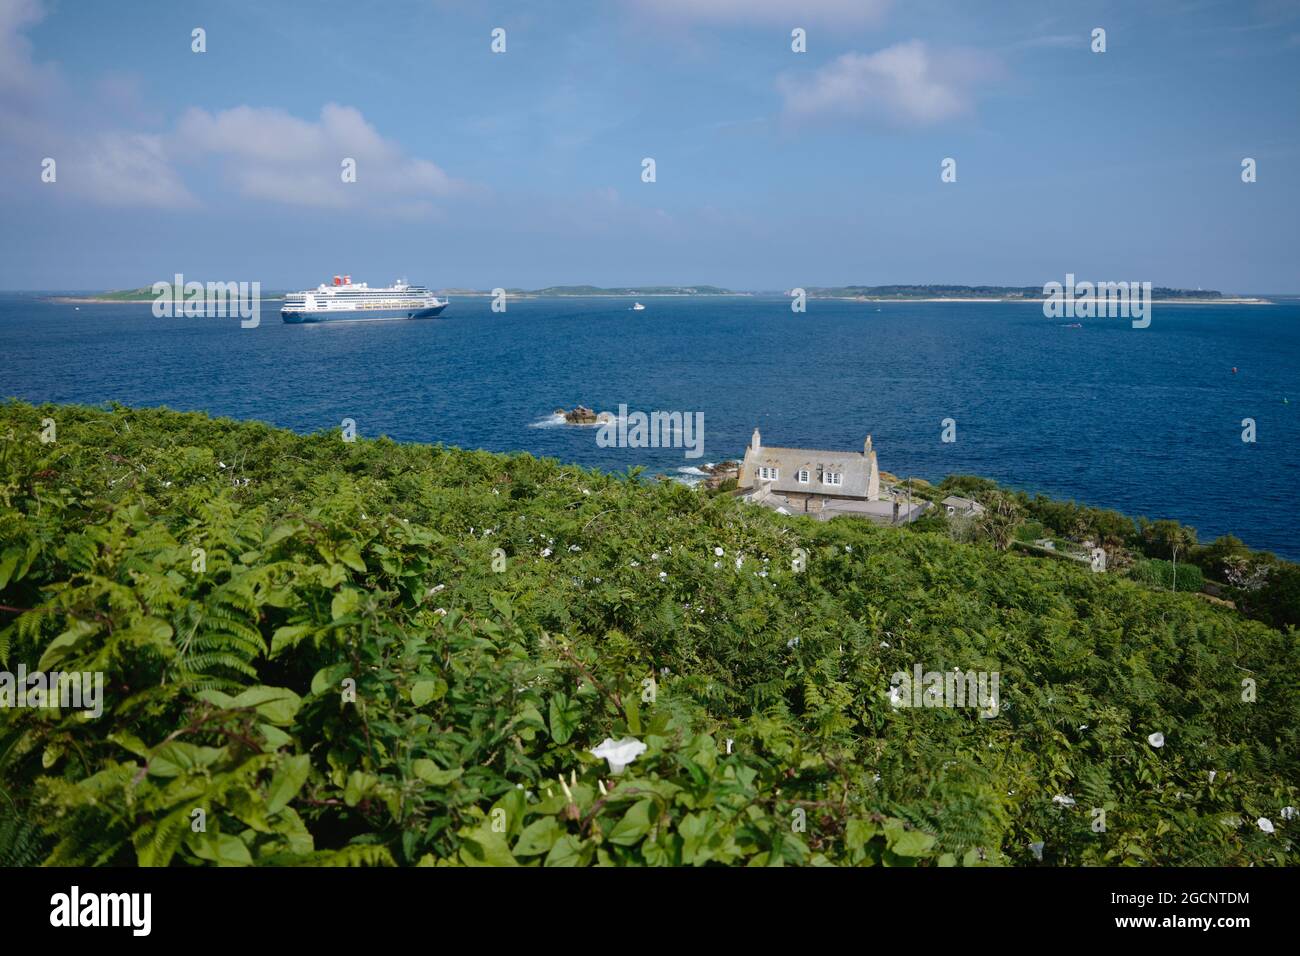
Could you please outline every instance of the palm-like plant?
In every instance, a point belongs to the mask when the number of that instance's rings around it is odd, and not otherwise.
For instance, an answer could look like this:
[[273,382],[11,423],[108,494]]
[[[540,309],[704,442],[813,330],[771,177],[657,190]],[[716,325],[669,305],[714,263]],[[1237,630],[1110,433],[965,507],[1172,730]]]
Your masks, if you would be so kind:
[[980,517],[979,526],[997,551],[1006,551],[1014,538],[1014,534],[1022,519],[1019,507],[1014,498],[1002,492],[996,492],[987,497],[985,513]]

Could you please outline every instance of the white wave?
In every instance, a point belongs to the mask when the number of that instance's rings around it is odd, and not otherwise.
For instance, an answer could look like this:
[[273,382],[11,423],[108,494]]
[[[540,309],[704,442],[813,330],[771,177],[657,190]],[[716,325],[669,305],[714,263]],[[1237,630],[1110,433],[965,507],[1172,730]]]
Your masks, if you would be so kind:
[[547,428],[561,426],[584,428],[598,427],[602,425],[615,422],[617,418],[612,413],[598,412],[598,418],[597,422],[581,423],[568,423],[563,414],[557,413],[549,415],[529,425],[529,427],[540,428]]
[[538,428],[547,428],[551,427],[562,426],[566,424],[565,417],[561,414],[552,414],[535,422],[531,423],[529,427]]

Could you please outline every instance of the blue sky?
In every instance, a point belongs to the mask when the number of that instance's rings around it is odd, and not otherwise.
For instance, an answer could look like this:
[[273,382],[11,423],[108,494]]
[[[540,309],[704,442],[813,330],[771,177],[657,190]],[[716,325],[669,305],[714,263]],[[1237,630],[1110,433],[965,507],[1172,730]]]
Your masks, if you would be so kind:
[[[713,283],[746,290],[857,283],[935,282],[1039,285],[1066,275],[1245,292],[1299,292],[1300,4],[1297,0],[1153,0],[1146,2],[867,0],[532,0],[513,3],[425,0],[358,2],[0,0],[0,289],[105,288],[148,284],[177,272],[202,280],[260,280],[265,288],[307,287],[343,271],[375,283],[400,275],[438,287]],[[1257,160],[1258,182],[1241,182],[1242,158]],[[957,182],[940,182],[940,161],[957,160]],[[341,182],[342,158],[357,159],[357,182]],[[792,28],[807,30],[807,53],[791,51]],[[1090,32],[1106,29],[1106,53],[1090,52]],[[655,158],[657,182],[641,182],[642,158]],[[493,28],[506,29],[506,53],[490,51]],[[191,52],[193,28],[206,30],[207,53]],[[56,159],[57,181],[41,182],[43,158]]]

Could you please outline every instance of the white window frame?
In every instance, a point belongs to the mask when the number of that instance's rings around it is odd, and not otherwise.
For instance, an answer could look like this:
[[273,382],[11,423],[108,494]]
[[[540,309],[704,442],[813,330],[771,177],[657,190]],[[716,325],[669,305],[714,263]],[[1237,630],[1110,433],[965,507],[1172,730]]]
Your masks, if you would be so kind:
[[758,466],[758,479],[764,481],[775,481],[779,479],[779,468],[764,466]]
[[810,473],[808,469],[799,469],[796,476],[799,484],[810,484]]
[[843,485],[843,474],[840,472],[826,471],[823,474],[823,484],[827,486],[839,487]]

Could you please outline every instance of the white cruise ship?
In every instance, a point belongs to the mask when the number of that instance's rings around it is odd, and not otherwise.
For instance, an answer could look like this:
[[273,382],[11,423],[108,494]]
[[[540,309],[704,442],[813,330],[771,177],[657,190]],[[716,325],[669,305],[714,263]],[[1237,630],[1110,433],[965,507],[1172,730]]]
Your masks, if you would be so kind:
[[386,288],[371,288],[365,283],[352,283],[350,276],[334,276],[332,285],[322,284],[315,290],[286,294],[281,311],[283,322],[296,324],[348,319],[428,318],[439,315],[448,305],[447,300],[439,300],[424,286],[412,286],[401,280]]

